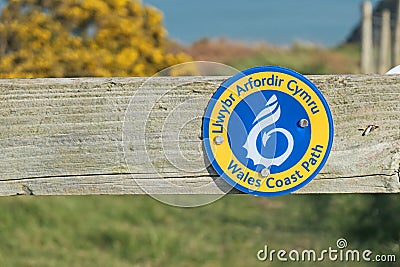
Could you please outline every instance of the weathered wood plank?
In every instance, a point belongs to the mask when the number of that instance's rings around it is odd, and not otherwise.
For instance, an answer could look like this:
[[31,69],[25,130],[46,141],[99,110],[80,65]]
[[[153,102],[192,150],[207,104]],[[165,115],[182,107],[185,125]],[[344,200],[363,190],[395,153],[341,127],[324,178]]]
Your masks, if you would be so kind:
[[[154,194],[218,194],[229,191],[230,187],[207,166],[201,144],[201,117],[208,100],[219,84],[223,82],[224,77],[155,77],[144,89],[145,78],[109,78],[0,80],[0,195],[32,194],[37,195],[104,194],[143,194],[143,185],[146,192]],[[321,90],[327,99],[334,117],[335,135],[333,150],[327,164],[316,178],[298,193],[396,193],[400,192],[400,76],[361,75],[309,76]],[[130,101],[135,94],[135,105],[127,113],[134,127],[126,132],[130,139],[132,149],[125,147],[129,160],[125,159],[122,138],[124,117]],[[363,137],[358,129],[371,124],[379,125],[378,129]],[[142,136],[141,127],[146,130]]]

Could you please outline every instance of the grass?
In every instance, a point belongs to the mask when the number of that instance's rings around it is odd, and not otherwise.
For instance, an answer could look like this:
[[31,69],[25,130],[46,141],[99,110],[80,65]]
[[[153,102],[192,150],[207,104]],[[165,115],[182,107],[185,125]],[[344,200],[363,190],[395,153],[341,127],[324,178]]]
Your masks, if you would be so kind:
[[[324,204],[352,202],[356,206],[363,202],[361,197],[361,202],[344,195],[331,196],[286,196],[272,199],[235,195],[230,195],[204,207],[187,209],[172,207],[156,201],[146,196],[96,196],[74,197],[21,197],[0,199],[0,238],[0,266],[198,266],[281,266],[280,262],[257,262],[256,253],[266,244],[273,249],[322,249],[330,246],[334,247],[337,239],[344,236],[352,243],[352,234],[344,231],[338,222],[338,214],[343,212]],[[313,205],[316,200],[322,203],[320,209]],[[330,226],[326,224],[331,218],[336,223]],[[340,266],[334,262],[325,266]],[[363,266],[361,263],[347,266]],[[314,266],[306,263],[300,266]],[[287,266],[299,266],[294,263]],[[348,222],[345,218],[339,219]]]
[[189,46],[184,46],[174,43],[170,43],[170,49],[175,52],[182,51],[189,54],[194,60],[207,61],[213,61],[227,64],[239,70],[243,70],[251,67],[263,65],[277,65],[289,68],[297,71],[303,74],[339,74],[343,73],[347,74],[360,72],[360,47],[357,45],[349,45],[345,44],[334,48],[327,48],[319,46],[307,44],[297,43],[291,46],[283,47],[272,46],[265,43],[260,43],[248,44],[236,41],[221,39],[213,40],[207,39],[203,39]]
[[300,45],[294,45],[293,47],[285,49],[277,48],[273,49],[271,48],[251,56],[229,60],[226,63],[240,70],[260,65],[277,65],[286,67],[297,71],[303,74],[326,74],[355,73],[359,72],[359,57],[357,55],[359,48],[352,46],[344,46],[332,49],[317,47],[308,47]]

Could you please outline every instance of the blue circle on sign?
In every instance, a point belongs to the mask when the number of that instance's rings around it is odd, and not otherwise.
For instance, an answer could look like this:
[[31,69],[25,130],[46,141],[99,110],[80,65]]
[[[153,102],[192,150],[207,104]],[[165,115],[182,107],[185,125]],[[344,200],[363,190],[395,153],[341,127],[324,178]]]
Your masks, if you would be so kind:
[[[320,171],[328,159],[332,146],[334,129],[332,116],[328,104],[322,94],[310,80],[295,71],[281,67],[273,66],[263,66],[245,70],[233,76],[221,84],[210,100],[203,119],[203,132],[204,148],[210,162],[217,173],[230,185],[246,193],[261,196],[278,196],[296,191],[310,182]],[[307,93],[298,100],[290,99],[292,88],[268,86],[260,89],[249,86],[251,75],[260,72],[277,75],[282,73],[299,80],[304,83],[300,89]],[[236,105],[234,109],[222,112],[221,101],[227,98],[220,98],[227,90],[233,93],[238,89],[235,83],[243,78],[247,79],[242,82],[243,88],[251,88],[254,92],[241,99]],[[311,90],[315,93],[321,104],[318,111],[306,113],[304,109],[314,104],[305,98]],[[259,127],[254,135],[255,126],[271,114],[277,115],[277,105],[281,106],[279,119],[272,120],[267,124]],[[301,182],[292,185],[294,186],[280,189],[290,179],[296,179]],[[310,164],[306,167],[314,166],[312,170],[300,171],[296,167],[302,168],[304,162]],[[218,144],[216,137],[226,137],[227,146]],[[268,160],[272,158],[275,163],[286,153],[287,157],[278,164],[269,164]],[[310,124],[302,127],[298,124],[301,119],[307,119]],[[286,176],[279,175],[289,169],[293,170],[292,175]],[[311,149],[315,151],[309,153],[309,157],[316,157],[312,160],[303,156]],[[262,175],[266,165],[271,175]],[[318,118],[308,116],[308,114],[315,114],[320,111]],[[225,113],[229,113],[228,120],[222,120],[227,117]],[[306,161],[298,160],[302,155]],[[246,142],[250,135],[252,142]],[[257,87],[256,80],[253,85]],[[306,103],[296,102],[302,100]],[[234,157],[229,158],[229,153]],[[293,148],[289,152],[288,147]]]
[[[280,115],[278,120],[259,132],[256,143],[257,150],[262,157],[271,158],[278,157],[285,153],[289,144],[288,139],[280,132],[274,132],[273,129],[280,128],[286,129],[290,133],[293,138],[293,150],[288,158],[280,165],[273,165],[269,168],[271,174],[283,172],[298,163],[307,151],[311,137],[311,127],[299,127],[299,119],[305,119],[309,120],[308,114],[301,104],[291,96],[280,91],[272,90],[263,90],[254,92],[241,101],[234,109],[228,123],[228,140],[233,153],[242,164],[255,171],[259,172],[266,167],[260,164],[255,164],[251,157],[248,157],[248,150],[244,147],[250,132],[257,125],[256,117],[264,110],[269,99],[275,96],[277,101],[277,106],[280,110]],[[269,138],[263,140],[264,135]]]

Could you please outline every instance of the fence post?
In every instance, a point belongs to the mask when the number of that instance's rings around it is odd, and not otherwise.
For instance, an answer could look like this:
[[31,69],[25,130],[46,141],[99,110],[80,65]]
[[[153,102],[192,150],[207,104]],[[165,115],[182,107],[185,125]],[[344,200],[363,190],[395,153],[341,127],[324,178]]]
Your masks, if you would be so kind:
[[372,24],[372,4],[367,1],[362,3],[362,29],[361,36],[362,40],[361,47],[361,73],[374,73],[373,56],[373,47]]
[[395,17],[395,32],[393,46],[393,57],[392,64],[395,66],[400,65],[400,0],[397,0],[397,3]]
[[390,68],[391,64],[390,65],[391,57],[391,43],[390,16],[390,11],[386,9],[382,12],[382,23],[381,27],[380,46],[378,73],[382,74],[386,73]]
[[[0,79],[0,196],[22,195],[155,194],[209,195],[226,193],[232,189],[209,165],[202,144],[202,133],[203,113],[212,95],[218,86],[226,80],[225,76],[177,76],[173,77],[152,77],[150,86],[142,87],[149,77],[113,78],[11,79]],[[319,75],[307,77],[325,94],[334,115],[335,143],[328,161],[316,179],[296,193],[400,193],[400,144],[399,133],[400,109],[399,105],[400,75]],[[136,125],[123,134],[125,123],[135,121]],[[130,166],[127,157],[137,157],[138,165]],[[183,159],[192,165],[182,168],[175,164]],[[135,103],[128,110],[129,103]]]

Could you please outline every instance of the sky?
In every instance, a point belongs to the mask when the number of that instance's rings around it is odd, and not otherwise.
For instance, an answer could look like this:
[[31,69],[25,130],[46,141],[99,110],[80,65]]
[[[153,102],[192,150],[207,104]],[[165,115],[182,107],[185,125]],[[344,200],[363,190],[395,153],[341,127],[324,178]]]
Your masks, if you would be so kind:
[[[144,3],[158,8],[164,15],[164,22],[170,38],[183,43],[188,44],[205,37],[212,38],[225,38],[248,42],[261,41],[279,45],[289,45],[297,41],[310,42],[327,46],[334,46],[343,42],[360,20],[360,7],[362,0],[256,0],[140,0]],[[5,0],[0,0],[0,8],[4,4]],[[371,0],[374,5],[380,0]]]
[[[170,38],[189,44],[204,37],[217,38],[221,37],[249,42],[256,41],[263,41],[275,44],[291,44],[297,41],[307,41],[327,46],[334,46],[344,41],[360,20],[360,6],[363,0],[281,0],[277,1],[267,0],[203,0],[199,1],[191,0],[142,0],[142,2],[156,7],[164,13],[164,21]],[[373,5],[379,0],[372,0]]]

